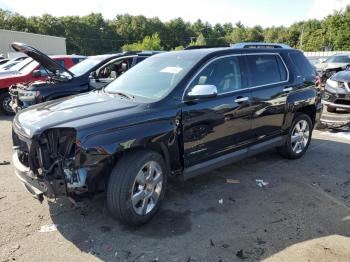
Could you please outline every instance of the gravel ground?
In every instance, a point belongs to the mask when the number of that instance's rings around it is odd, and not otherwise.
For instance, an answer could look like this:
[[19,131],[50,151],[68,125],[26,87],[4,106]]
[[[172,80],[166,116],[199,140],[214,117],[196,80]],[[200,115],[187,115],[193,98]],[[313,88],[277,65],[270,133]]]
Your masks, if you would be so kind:
[[[82,204],[78,209],[66,201],[49,202],[45,201],[41,204],[30,196],[14,175],[12,164],[0,166],[0,261],[187,261],[350,261],[350,132],[333,133],[328,131],[315,131],[313,140],[307,154],[301,159],[292,161],[283,159],[273,150],[217,170],[186,182],[174,182],[169,185],[165,201],[159,213],[149,224],[139,228],[132,228],[124,226],[109,217],[105,204],[103,195]],[[11,117],[0,116],[0,161],[11,161]],[[57,224],[57,230],[52,232],[39,232],[42,226]],[[262,179],[270,184],[263,187],[257,186],[256,179]]]

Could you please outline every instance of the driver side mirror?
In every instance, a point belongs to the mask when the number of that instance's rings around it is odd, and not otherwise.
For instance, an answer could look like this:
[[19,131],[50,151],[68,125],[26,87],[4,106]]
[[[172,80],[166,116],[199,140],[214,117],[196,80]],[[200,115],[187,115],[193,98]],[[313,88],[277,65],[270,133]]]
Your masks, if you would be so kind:
[[92,79],[97,79],[97,73],[98,72],[94,71],[90,73],[89,77],[90,81]]
[[40,70],[35,70],[32,72],[32,76],[35,78],[43,76],[42,75]]
[[218,93],[217,88],[215,85],[196,85],[187,93],[186,97],[190,99],[211,98],[216,97]]

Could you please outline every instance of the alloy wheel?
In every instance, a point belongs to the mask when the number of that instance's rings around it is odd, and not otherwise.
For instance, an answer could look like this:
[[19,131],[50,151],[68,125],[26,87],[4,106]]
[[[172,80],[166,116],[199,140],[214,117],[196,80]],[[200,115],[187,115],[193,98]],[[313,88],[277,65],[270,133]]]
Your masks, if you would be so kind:
[[303,151],[306,147],[309,141],[310,135],[310,128],[308,122],[305,120],[299,120],[295,125],[292,132],[291,137],[291,143],[292,149],[294,153],[299,154],[303,152]]
[[149,161],[141,168],[136,177],[133,185],[132,192],[131,200],[134,211],[139,215],[145,215],[151,212],[157,204],[161,194],[163,186],[163,173],[161,168],[159,164],[155,161]]

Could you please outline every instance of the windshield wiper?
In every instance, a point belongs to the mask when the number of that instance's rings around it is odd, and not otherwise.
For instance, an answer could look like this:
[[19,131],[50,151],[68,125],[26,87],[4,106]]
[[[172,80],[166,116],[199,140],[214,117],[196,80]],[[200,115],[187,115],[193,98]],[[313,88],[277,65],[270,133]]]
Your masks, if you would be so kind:
[[134,99],[134,96],[130,95],[126,93],[120,92],[107,92],[111,94],[116,94],[122,97],[126,98],[130,100]]

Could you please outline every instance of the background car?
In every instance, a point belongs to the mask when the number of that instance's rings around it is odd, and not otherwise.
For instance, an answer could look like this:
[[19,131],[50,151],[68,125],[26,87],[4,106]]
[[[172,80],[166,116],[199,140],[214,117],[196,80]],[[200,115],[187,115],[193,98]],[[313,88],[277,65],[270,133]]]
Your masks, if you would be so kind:
[[[11,105],[12,109],[16,112],[29,106],[43,102],[90,91],[94,89],[100,89],[107,85],[135,65],[150,56],[160,52],[156,51],[150,52],[125,52],[121,53],[95,56],[89,57],[84,61],[74,66],[68,70],[60,70],[58,65],[51,68],[51,76],[50,81],[45,82],[37,81],[26,85],[22,84],[18,84],[11,87],[10,94],[12,98]],[[42,61],[54,65],[54,61],[34,48],[23,44],[13,44],[13,48],[32,56],[40,56]],[[58,70],[60,74],[56,74]]]
[[27,58],[26,56],[22,56],[20,57],[19,57],[12,59],[1,65],[0,66],[0,71],[12,69],[10,68]]
[[346,54],[336,54],[319,63],[315,64],[316,70],[319,72],[323,72],[321,71],[328,70],[334,68],[345,67],[350,64],[350,55]]
[[350,111],[350,89],[349,85],[350,81],[350,71],[346,70],[347,71],[342,71],[335,74],[327,80],[323,97],[323,102],[327,107],[327,112],[335,112],[339,109]]
[[[40,59],[40,57],[27,55],[30,57],[17,64],[21,66],[21,67],[18,71],[16,70],[6,74],[6,73],[2,76],[0,72],[0,111],[8,115],[15,114],[10,105],[11,99],[9,92],[9,87],[15,84],[22,83],[33,82],[39,80],[43,81],[47,79],[49,75],[46,67],[45,66],[45,61]],[[59,56],[51,56],[51,58],[63,67],[69,68],[85,59],[85,56],[69,55],[63,55]]]

